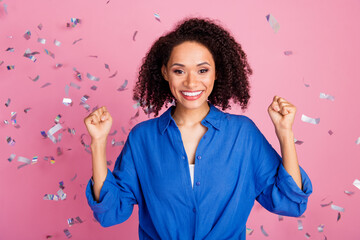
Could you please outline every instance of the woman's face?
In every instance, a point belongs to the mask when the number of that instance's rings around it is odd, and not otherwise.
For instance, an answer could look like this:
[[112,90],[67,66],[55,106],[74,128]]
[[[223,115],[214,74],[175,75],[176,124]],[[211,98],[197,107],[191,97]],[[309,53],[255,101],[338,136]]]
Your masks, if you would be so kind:
[[213,89],[215,78],[215,63],[211,53],[204,45],[193,41],[186,41],[173,48],[167,66],[162,66],[162,73],[165,80],[169,82],[169,86],[173,96],[177,99],[177,106],[179,105],[187,109],[197,109],[206,106],[207,108],[207,100]]

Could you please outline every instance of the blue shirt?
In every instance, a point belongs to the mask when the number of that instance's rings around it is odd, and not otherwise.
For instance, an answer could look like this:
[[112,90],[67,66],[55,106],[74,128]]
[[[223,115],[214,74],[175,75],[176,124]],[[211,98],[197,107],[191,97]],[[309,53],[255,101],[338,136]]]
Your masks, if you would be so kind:
[[194,187],[192,187],[187,156],[183,144],[180,131],[171,115],[172,106],[159,117],[139,123],[130,131],[125,144],[115,164],[113,172],[108,169],[107,175],[100,192],[99,202],[95,201],[92,189],[93,183],[89,180],[86,190],[87,199],[95,217],[104,228],[124,222],[131,216],[134,204],[138,204],[139,213],[139,239],[166,239],[197,240],[246,239],[246,222],[256,199],[268,211],[281,215],[298,217],[306,210],[308,198],[312,191],[312,184],[304,170],[300,167],[303,187],[302,191],[282,165],[282,159],[263,135],[251,119],[243,115],[224,113],[209,103],[210,111],[200,123],[208,129],[199,142],[195,157]]

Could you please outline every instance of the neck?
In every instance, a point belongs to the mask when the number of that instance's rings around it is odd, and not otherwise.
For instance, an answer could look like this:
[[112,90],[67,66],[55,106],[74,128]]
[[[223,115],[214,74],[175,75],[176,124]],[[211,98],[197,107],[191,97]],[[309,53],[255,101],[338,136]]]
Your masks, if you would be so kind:
[[172,116],[178,126],[180,126],[191,127],[201,123],[201,122],[206,116],[209,112],[210,111],[210,107],[208,103],[206,101],[205,104],[202,106],[198,108],[194,109],[188,109],[179,104],[176,106],[172,113]]

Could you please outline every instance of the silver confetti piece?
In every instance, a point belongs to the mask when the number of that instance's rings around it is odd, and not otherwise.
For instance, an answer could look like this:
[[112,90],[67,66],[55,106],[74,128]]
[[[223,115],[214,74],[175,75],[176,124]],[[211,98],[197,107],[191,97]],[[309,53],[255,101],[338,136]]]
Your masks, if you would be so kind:
[[260,226],[260,227],[263,234],[267,237],[269,236],[267,232],[264,230],[263,225]]
[[117,132],[117,130],[115,130],[111,133],[109,133],[109,136],[114,136]]
[[39,30],[42,30],[43,26],[41,23],[37,26]]
[[52,84],[48,82],[49,83],[46,83],[39,88],[44,88]]
[[322,224],[318,226],[318,232],[323,232],[324,226],[325,228],[324,224]]
[[7,101],[5,104],[6,108],[7,107],[10,105],[11,99],[9,97]]
[[31,36],[31,34],[30,30],[27,30],[24,35],[23,35],[26,40],[29,40]]
[[320,118],[311,118],[303,114],[302,113],[301,119],[302,121],[313,124],[319,124],[320,120]]
[[332,132],[334,131],[330,130],[328,131],[329,135],[332,135],[334,133]]
[[132,117],[131,116],[131,120],[132,120],[138,117],[139,115],[139,109],[138,109],[136,114]]
[[72,105],[72,100],[69,98],[63,98],[63,104],[67,106]]
[[351,191],[346,191],[345,189],[344,193],[348,195],[353,195],[355,193]]
[[76,40],[72,43],[73,45],[82,40],[82,38]]
[[83,223],[83,222],[79,216],[75,218],[78,223]]
[[325,207],[330,205],[334,202],[332,201],[329,203],[325,204],[321,204],[320,203],[321,207]]
[[54,42],[55,45],[59,47],[61,44],[61,42],[55,39]]
[[334,96],[329,95],[324,93],[320,93],[320,99],[327,99],[333,101],[334,101]]
[[10,162],[15,158],[16,154],[11,154],[9,158],[8,159],[9,163]]
[[74,181],[76,179],[77,175],[76,173],[74,177],[70,179],[70,181]]
[[305,237],[309,239],[311,236],[309,233],[305,233]]
[[105,68],[109,70],[110,71],[109,65],[107,64],[105,64]]
[[301,220],[297,220],[298,224],[298,230],[303,230],[302,220],[301,222]]
[[249,228],[246,228],[246,235],[251,235],[252,234],[254,230]]
[[42,44],[45,44],[46,43],[46,39],[40,38],[39,37],[37,41]]
[[63,64],[59,63],[54,66],[57,68],[59,68],[63,66]]
[[37,75],[33,80],[30,76],[29,78],[33,81],[35,82],[40,79],[38,78],[41,76]]
[[126,87],[128,83],[128,80],[124,80],[126,81],[122,84],[122,86],[117,89],[117,91],[121,91],[125,90]]
[[116,139],[112,139],[112,146],[123,146],[124,145],[124,141],[120,141],[118,142],[114,140]]
[[97,88],[94,84],[93,87],[92,85],[90,89],[95,91]]
[[52,56],[50,57],[55,58],[55,54],[50,51],[46,49],[43,50],[45,51],[47,55]]
[[266,18],[272,28],[275,33],[277,33],[279,29],[280,25],[279,27],[279,24],[275,18],[270,14],[266,16]]
[[72,236],[69,230],[68,229],[64,229],[64,232],[67,238],[71,238]]
[[66,193],[64,193],[62,189],[59,189],[57,192],[57,194],[61,200],[62,200],[66,199],[66,195],[67,197]]
[[304,142],[300,140],[297,140],[295,137],[294,139],[294,143],[300,145]]
[[360,136],[356,141],[355,143],[358,145],[359,143],[360,145]]
[[111,78],[112,78],[116,76],[118,72],[117,69],[116,72],[112,75],[108,77]]
[[91,80],[94,81],[98,81],[101,79],[99,78],[94,76],[89,73],[87,73],[87,77]]
[[331,207],[332,209],[340,212],[344,212],[345,211],[344,208],[337,206],[332,204]]
[[287,56],[292,55],[294,53],[291,51],[284,51],[284,54]]
[[65,85],[65,95],[68,96],[69,96],[69,86],[67,85]]
[[135,38],[138,32],[139,31],[135,31],[133,35],[133,41],[135,41]]
[[360,189],[360,181],[357,179],[355,179],[353,183],[353,185],[359,189]]
[[47,133],[47,135],[53,135],[61,129],[62,129],[62,127],[60,123],[58,123],[50,129]]
[[278,214],[278,219],[279,221],[283,221],[283,216],[279,215]]
[[154,15],[157,21],[161,22],[160,19],[160,15],[156,13]]

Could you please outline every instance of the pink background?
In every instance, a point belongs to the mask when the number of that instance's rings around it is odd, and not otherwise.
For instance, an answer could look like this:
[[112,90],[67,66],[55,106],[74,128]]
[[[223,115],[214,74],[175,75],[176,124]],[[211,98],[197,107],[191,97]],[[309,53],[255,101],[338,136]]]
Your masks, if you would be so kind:
[[[48,234],[54,239],[66,239],[63,229],[69,229],[73,239],[138,239],[138,209],[135,205],[133,215],[123,224],[103,229],[94,219],[86,200],[84,191],[91,174],[91,156],[80,143],[80,135],[87,132],[82,120],[90,113],[79,104],[82,96],[88,95],[91,108],[106,105],[114,119],[112,131],[117,130],[117,134],[109,138],[107,157],[112,161],[111,170],[122,146],[111,146],[111,140],[124,141],[129,130],[137,123],[148,118],[141,110],[138,118],[130,120],[138,110],[133,108],[132,91],[142,59],[153,42],[164,33],[171,30],[176,22],[187,16],[209,17],[219,20],[243,46],[254,72],[250,80],[252,85],[249,109],[243,114],[239,107],[233,107],[229,112],[247,115],[253,120],[276,150],[280,153],[280,147],[267,111],[274,95],[279,95],[298,107],[293,129],[295,138],[305,143],[296,146],[299,162],[311,178],[314,190],[303,218],[303,230],[298,230],[297,218],[284,217],[283,222],[256,203],[246,226],[255,230],[247,239],[306,239],[305,233],[311,234],[310,239],[360,239],[360,190],[353,185],[353,181],[360,178],[360,146],[355,143],[360,134],[359,82],[360,1],[210,1],[154,1],[108,1],[2,0],[0,4],[0,61],[4,61],[0,69],[0,239],[45,239]],[[59,114],[63,115],[60,121],[65,130],[69,127],[76,129],[76,135],[64,131],[60,142],[55,144],[49,139],[43,139],[39,131],[48,131],[54,124],[54,119]],[[64,182],[67,200],[49,201],[43,200],[44,194],[57,194],[60,180]],[[17,160],[19,156],[28,157],[39,156],[38,163],[17,169],[20,164]],[[68,97],[73,100],[73,106],[66,106],[61,102],[65,96],[65,86],[72,82],[82,87],[78,89],[70,87]],[[319,205],[331,202],[346,209],[337,222],[337,211]],[[276,34],[265,19],[271,13],[281,26]],[[36,63],[22,56],[27,48],[39,52]],[[301,121],[301,114],[320,119],[320,123],[315,125]],[[78,216],[85,222],[68,227],[67,220]],[[65,26],[73,17],[83,21],[72,29]],[[17,112],[18,129],[10,122],[11,112]],[[335,96],[335,101],[318,98],[321,92]],[[117,91],[126,78],[129,82],[127,89],[121,92]],[[86,77],[86,72],[100,78],[100,82],[94,82]],[[82,73],[83,81],[76,80],[73,67]],[[14,146],[7,145],[6,136],[11,136],[16,142]],[[44,160],[44,156],[54,156],[55,164]],[[47,49],[55,54],[55,60],[47,55],[43,49]],[[28,29],[33,35],[27,41],[23,36]],[[260,229],[261,224],[270,236],[265,238]],[[319,234],[317,227],[321,224],[325,225],[324,232]],[[46,38],[46,44],[37,43],[37,37]],[[63,154],[57,157],[56,148],[63,148]],[[12,153],[17,155],[11,163],[7,160]],[[154,13],[160,14],[161,23],[155,19]],[[14,70],[6,70],[7,65],[16,65]],[[345,195],[344,190],[355,192],[352,196]],[[9,107],[4,106],[8,98],[12,99]],[[61,46],[54,45],[54,38],[61,42]],[[285,56],[284,51],[293,51],[293,55]],[[39,81],[33,82],[29,77],[34,78],[39,75]],[[14,47],[14,52],[4,51],[9,47]],[[49,87],[39,88],[47,82],[51,83]],[[89,89],[93,84],[98,87],[96,91]],[[54,68],[57,63],[63,64],[62,68]],[[115,71],[119,73],[113,78],[109,78]],[[88,145],[90,140],[87,135],[84,140]],[[37,27],[40,23],[44,24],[41,31]],[[105,68],[105,63],[110,65],[110,71]],[[27,114],[22,110],[31,107]],[[135,41],[131,38],[138,31]],[[3,5],[7,4],[7,15]],[[72,45],[79,38],[83,39]]]

